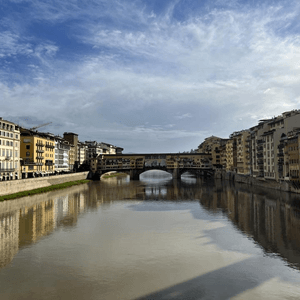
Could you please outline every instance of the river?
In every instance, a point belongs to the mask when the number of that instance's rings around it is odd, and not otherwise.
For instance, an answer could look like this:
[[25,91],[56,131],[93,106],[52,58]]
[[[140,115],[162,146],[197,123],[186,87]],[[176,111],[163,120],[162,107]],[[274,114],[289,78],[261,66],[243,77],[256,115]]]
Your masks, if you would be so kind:
[[140,181],[130,181],[128,177],[115,177],[66,189],[4,202],[0,202],[0,299],[137,299],[300,299],[300,196],[228,182],[185,176],[177,181],[158,171],[141,174]]

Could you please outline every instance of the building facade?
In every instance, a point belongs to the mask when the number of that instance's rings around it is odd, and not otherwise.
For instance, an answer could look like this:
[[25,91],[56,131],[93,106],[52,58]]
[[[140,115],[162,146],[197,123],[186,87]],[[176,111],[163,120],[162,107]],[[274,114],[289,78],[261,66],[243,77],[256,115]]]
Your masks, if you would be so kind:
[[4,120],[0,117],[0,181],[19,179],[20,177],[20,131],[19,126],[11,122]]

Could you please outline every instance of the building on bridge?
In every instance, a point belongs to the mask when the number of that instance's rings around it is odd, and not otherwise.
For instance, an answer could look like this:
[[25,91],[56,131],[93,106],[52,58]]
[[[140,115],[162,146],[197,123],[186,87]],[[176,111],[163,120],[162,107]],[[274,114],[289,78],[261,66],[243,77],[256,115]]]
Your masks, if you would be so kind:
[[91,159],[91,171],[96,177],[110,171],[116,171],[128,173],[132,179],[138,179],[139,175],[144,172],[150,170],[162,170],[171,173],[176,178],[180,178],[181,174],[186,172],[190,172],[201,175],[207,174],[212,171],[212,166],[210,158],[210,154],[206,153],[162,153],[160,154],[119,154],[111,155],[103,154]]

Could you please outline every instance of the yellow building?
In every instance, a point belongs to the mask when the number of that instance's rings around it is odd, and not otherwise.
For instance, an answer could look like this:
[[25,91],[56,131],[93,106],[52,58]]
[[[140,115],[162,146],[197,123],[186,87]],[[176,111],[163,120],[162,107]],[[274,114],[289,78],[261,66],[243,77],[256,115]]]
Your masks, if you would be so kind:
[[234,165],[234,153],[236,158],[236,141],[233,139],[229,139],[226,144],[226,171],[234,171],[234,170],[236,167],[236,162]]
[[22,178],[24,178],[49,175],[54,173],[55,145],[54,137],[50,134],[36,132],[31,130],[21,128],[21,138],[20,153],[22,169],[21,170],[22,174]]
[[233,151],[233,160],[235,163],[235,158],[236,160],[236,172],[239,174],[249,175],[250,173],[250,159],[249,142],[250,132],[247,130],[242,130],[244,131],[234,132],[230,137],[235,141],[236,145],[236,158]]
[[76,156],[75,147],[74,145],[70,144],[69,159],[69,170],[72,171],[74,170]]

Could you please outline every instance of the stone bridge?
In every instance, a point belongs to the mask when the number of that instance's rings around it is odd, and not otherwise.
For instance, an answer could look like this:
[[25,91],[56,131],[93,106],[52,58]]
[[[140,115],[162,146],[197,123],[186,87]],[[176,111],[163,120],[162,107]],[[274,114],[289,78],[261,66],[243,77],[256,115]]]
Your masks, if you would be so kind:
[[139,175],[144,172],[150,170],[162,170],[172,174],[173,178],[180,178],[183,173],[190,172],[200,176],[203,175],[211,175],[213,171],[209,154],[201,153],[162,153],[158,154],[132,154],[100,155],[97,157],[92,159],[91,164],[91,169],[94,177],[98,178],[105,173],[113,171],[123,172],[129,174],[131,179],[139,179]]

